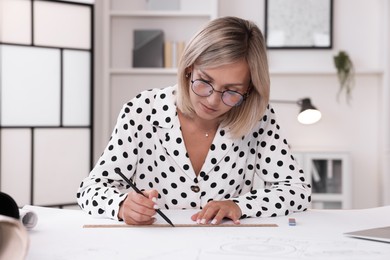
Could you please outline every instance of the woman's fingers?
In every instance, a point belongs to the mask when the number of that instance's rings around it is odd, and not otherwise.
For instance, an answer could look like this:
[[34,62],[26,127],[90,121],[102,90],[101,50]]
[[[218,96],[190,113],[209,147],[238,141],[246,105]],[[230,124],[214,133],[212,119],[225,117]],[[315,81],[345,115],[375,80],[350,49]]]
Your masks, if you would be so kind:
[[157,191],[153,190],[143,192],[146,195],[144,196],[133,191],[129,192],[127,197],[122,204],[119,211],[118,216],[120,219],[124,220],[126,224],[131,224],[146,225],[151,224],[155,221],[154,217],[156,213],[155,209],[159,208],[156,203],[156,199],[158,195]]
[[220,224],[224,218],[228,218],[232,220],[236,224],[240,224],[239,219],[241,216],[241,211],[237,204],[232,201],[211,201],[199,212],[193,215],[191,219],[199,224]]
[[130,210],[129,214],[127,214],[125,215],[123,220],[126,224],[131,225],[150,225],[152,224],[157,220],[153,217],[149,217],[144,219],[139,217],[139,215],[137,215],[133,216],[133,214]]

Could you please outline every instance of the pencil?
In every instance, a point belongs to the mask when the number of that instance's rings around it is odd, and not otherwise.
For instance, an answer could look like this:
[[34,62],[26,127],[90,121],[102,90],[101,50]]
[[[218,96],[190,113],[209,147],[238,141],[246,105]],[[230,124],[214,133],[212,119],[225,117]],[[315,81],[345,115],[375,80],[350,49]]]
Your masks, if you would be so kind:
[[[130,186],[133,189],[139,194],[144,195],[142,196],[146,197],[135,185],[132,181],[127,178],[121,171],[119,167],[116,167],[115,170],[116,173],[122,177],[122,179],[126,181]],[[173,227],[175,227],[169,218],[163,213],[162,213],[160,209],[156,209],[156,212],[169,224]]]

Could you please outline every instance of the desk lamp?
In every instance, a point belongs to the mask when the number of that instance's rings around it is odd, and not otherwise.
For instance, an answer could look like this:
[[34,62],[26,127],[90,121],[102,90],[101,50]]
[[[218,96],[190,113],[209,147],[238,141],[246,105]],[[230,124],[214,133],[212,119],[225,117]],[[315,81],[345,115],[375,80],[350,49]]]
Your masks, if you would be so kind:
[[321,119],[321,112],[315,107],[311,104],[311,102],[310,98],[302,98],[297,101],[281,100],[270,100],[271,103],[279,103],[296,104],[300,106],[301,108],[300,112],[297,117],[298,121],[302,124],[313,124],[317,122]]

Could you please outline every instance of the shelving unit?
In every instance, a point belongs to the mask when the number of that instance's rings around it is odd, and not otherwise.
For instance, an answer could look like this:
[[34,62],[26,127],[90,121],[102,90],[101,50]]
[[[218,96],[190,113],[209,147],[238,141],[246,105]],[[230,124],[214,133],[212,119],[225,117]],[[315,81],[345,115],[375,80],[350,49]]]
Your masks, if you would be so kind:
[[152,88],[159,88],[175,84],[177,70],[173,68],[132,68],[133,33],[134,29],[156,29],[163,30],[165,41],[183,41],[187,43],[194,33],[205,23],[217,17],[218,0],[180,0],[180,10],[148,10],[148,0],[115,0],[103,1],[97,0],[95,5],[103,14],[101,42],[102,46],[101,69],[102,73],[96,79],[101,81],[100,103],[104,106],[99,108],[102,121],[100,128],[101,136],[109,137],[122,105],[132,98],[141,91]]
[[294,155],[301,167],[302,167],[309,182],[312,186],[312,208],[341,209],[351,209],[351,185],[352,183],[350,171],[350,157],[348,153],[337,153],[325,152],[321,153],[303,152],[296,152]]

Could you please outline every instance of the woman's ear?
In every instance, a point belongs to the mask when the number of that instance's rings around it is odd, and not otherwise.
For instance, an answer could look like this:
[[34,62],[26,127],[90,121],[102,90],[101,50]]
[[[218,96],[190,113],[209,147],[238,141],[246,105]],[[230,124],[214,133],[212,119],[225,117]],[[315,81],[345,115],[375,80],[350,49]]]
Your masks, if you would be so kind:
[[185,70],[185,76],[186,78],[190,78],[191,77],[192,67],[187,67]]
[[187,67],[185,70],[185,74],[186,78],[190,78],[193,70],[193,67],[191,66]]

